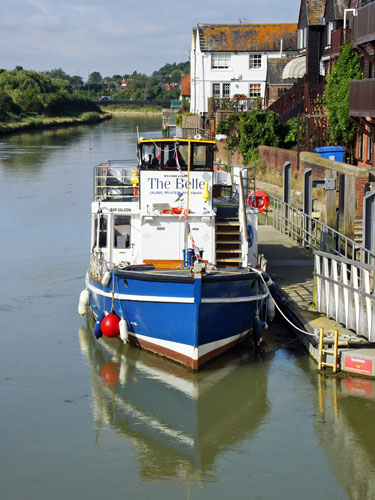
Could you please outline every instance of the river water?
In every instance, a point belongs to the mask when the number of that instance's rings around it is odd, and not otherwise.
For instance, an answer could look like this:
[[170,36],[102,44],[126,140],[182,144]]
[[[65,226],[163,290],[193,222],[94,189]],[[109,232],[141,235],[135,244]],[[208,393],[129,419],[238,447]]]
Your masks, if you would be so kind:
[[137,124],[142,135],[156,134],[161,125],[160,117],[116,117],[99,125],[17,135],[0,139],[0,201],[1,271],[0,430],[0,499],[146,499],[313,499],[375,499],[375,387],[373,381],[352,378],[342,379],[323,378],[317,374],[316,366],[282,324],[273,324],[261,352],[255,353],[250,346],[237,349],[195,374],[132,346],[124,346],[117,340],[95,341],[92,334],[92,324],[77,314],[77,302],[89,261],[90,204],[92,193],[92,166],[108,159],[134,158]]

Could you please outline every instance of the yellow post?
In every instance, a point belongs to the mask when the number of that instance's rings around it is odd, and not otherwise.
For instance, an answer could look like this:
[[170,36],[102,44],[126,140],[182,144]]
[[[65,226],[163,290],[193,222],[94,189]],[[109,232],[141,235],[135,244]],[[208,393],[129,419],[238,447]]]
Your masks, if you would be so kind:
[[321,370],[322,368],[322,364],[323,348],[324,332],[324,328],[320,328],[320,332],[319,349],[319,360],[318,369]]
[[338,342],[339,332],[340,331],[336,330],[334,332],[334,365],[333,370],[335,374],[337,371],[337,367],[338,349]]

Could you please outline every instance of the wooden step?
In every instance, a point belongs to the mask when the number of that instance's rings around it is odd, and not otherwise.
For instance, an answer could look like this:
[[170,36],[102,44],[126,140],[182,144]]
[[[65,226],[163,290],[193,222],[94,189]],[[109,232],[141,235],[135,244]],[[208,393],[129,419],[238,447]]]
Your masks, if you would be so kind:
[[217,257],[219,255],[217,254],[221,254],[238,253],[242,253],[242,249],[240,248],[236,249],[217,249],[216,254]]
[[224,240],[219,239],[219,241],[217,238],[216,242],[216,246],[221,245],[227,245],[225,244],[233,245],[237,245],[241,244],[241,241],[239,240],[228,240],[222,239]]
[[242,263],[243,261],[242,259],[238,258],[220,258],[215,261],[218,263]]

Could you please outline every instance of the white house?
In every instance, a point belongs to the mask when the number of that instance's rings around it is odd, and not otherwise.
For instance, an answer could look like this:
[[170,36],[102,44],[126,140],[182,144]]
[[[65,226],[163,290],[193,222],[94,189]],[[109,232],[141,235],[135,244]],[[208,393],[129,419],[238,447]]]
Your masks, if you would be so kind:
[[293,23],[285,24],[199,24],[193,29],[192,44],[190,57],[191,69],[191,91],[190,112],[202,115],[208,111],[208,98],[233,98],[236,94],[252,98],[265,98],[267,77],[268,58],[280,58],[297,56],[297,24]]

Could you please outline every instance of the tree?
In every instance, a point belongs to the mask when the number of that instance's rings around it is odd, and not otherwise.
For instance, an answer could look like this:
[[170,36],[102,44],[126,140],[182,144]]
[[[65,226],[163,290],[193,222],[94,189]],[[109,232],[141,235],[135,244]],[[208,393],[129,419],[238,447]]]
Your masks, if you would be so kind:
[[337,144],[346,144],[351,142],[354,138],[356,131],[355,125],[351,123],[349,116],[349,95],[350,81],[354,80],[358,80],[362,78],[360,70],[358,53],[352,50],[351,42],[344,44],[339,57],[333,67],[331,74],[327,76],[327,83],[324,95],[326,100],[326,104],[328,111],[328,129],[331,141]]
[[93,84],[101,84],[103,79],[100,73],[96,71],[95,71],[91,73],[88,78],[88,83]]

